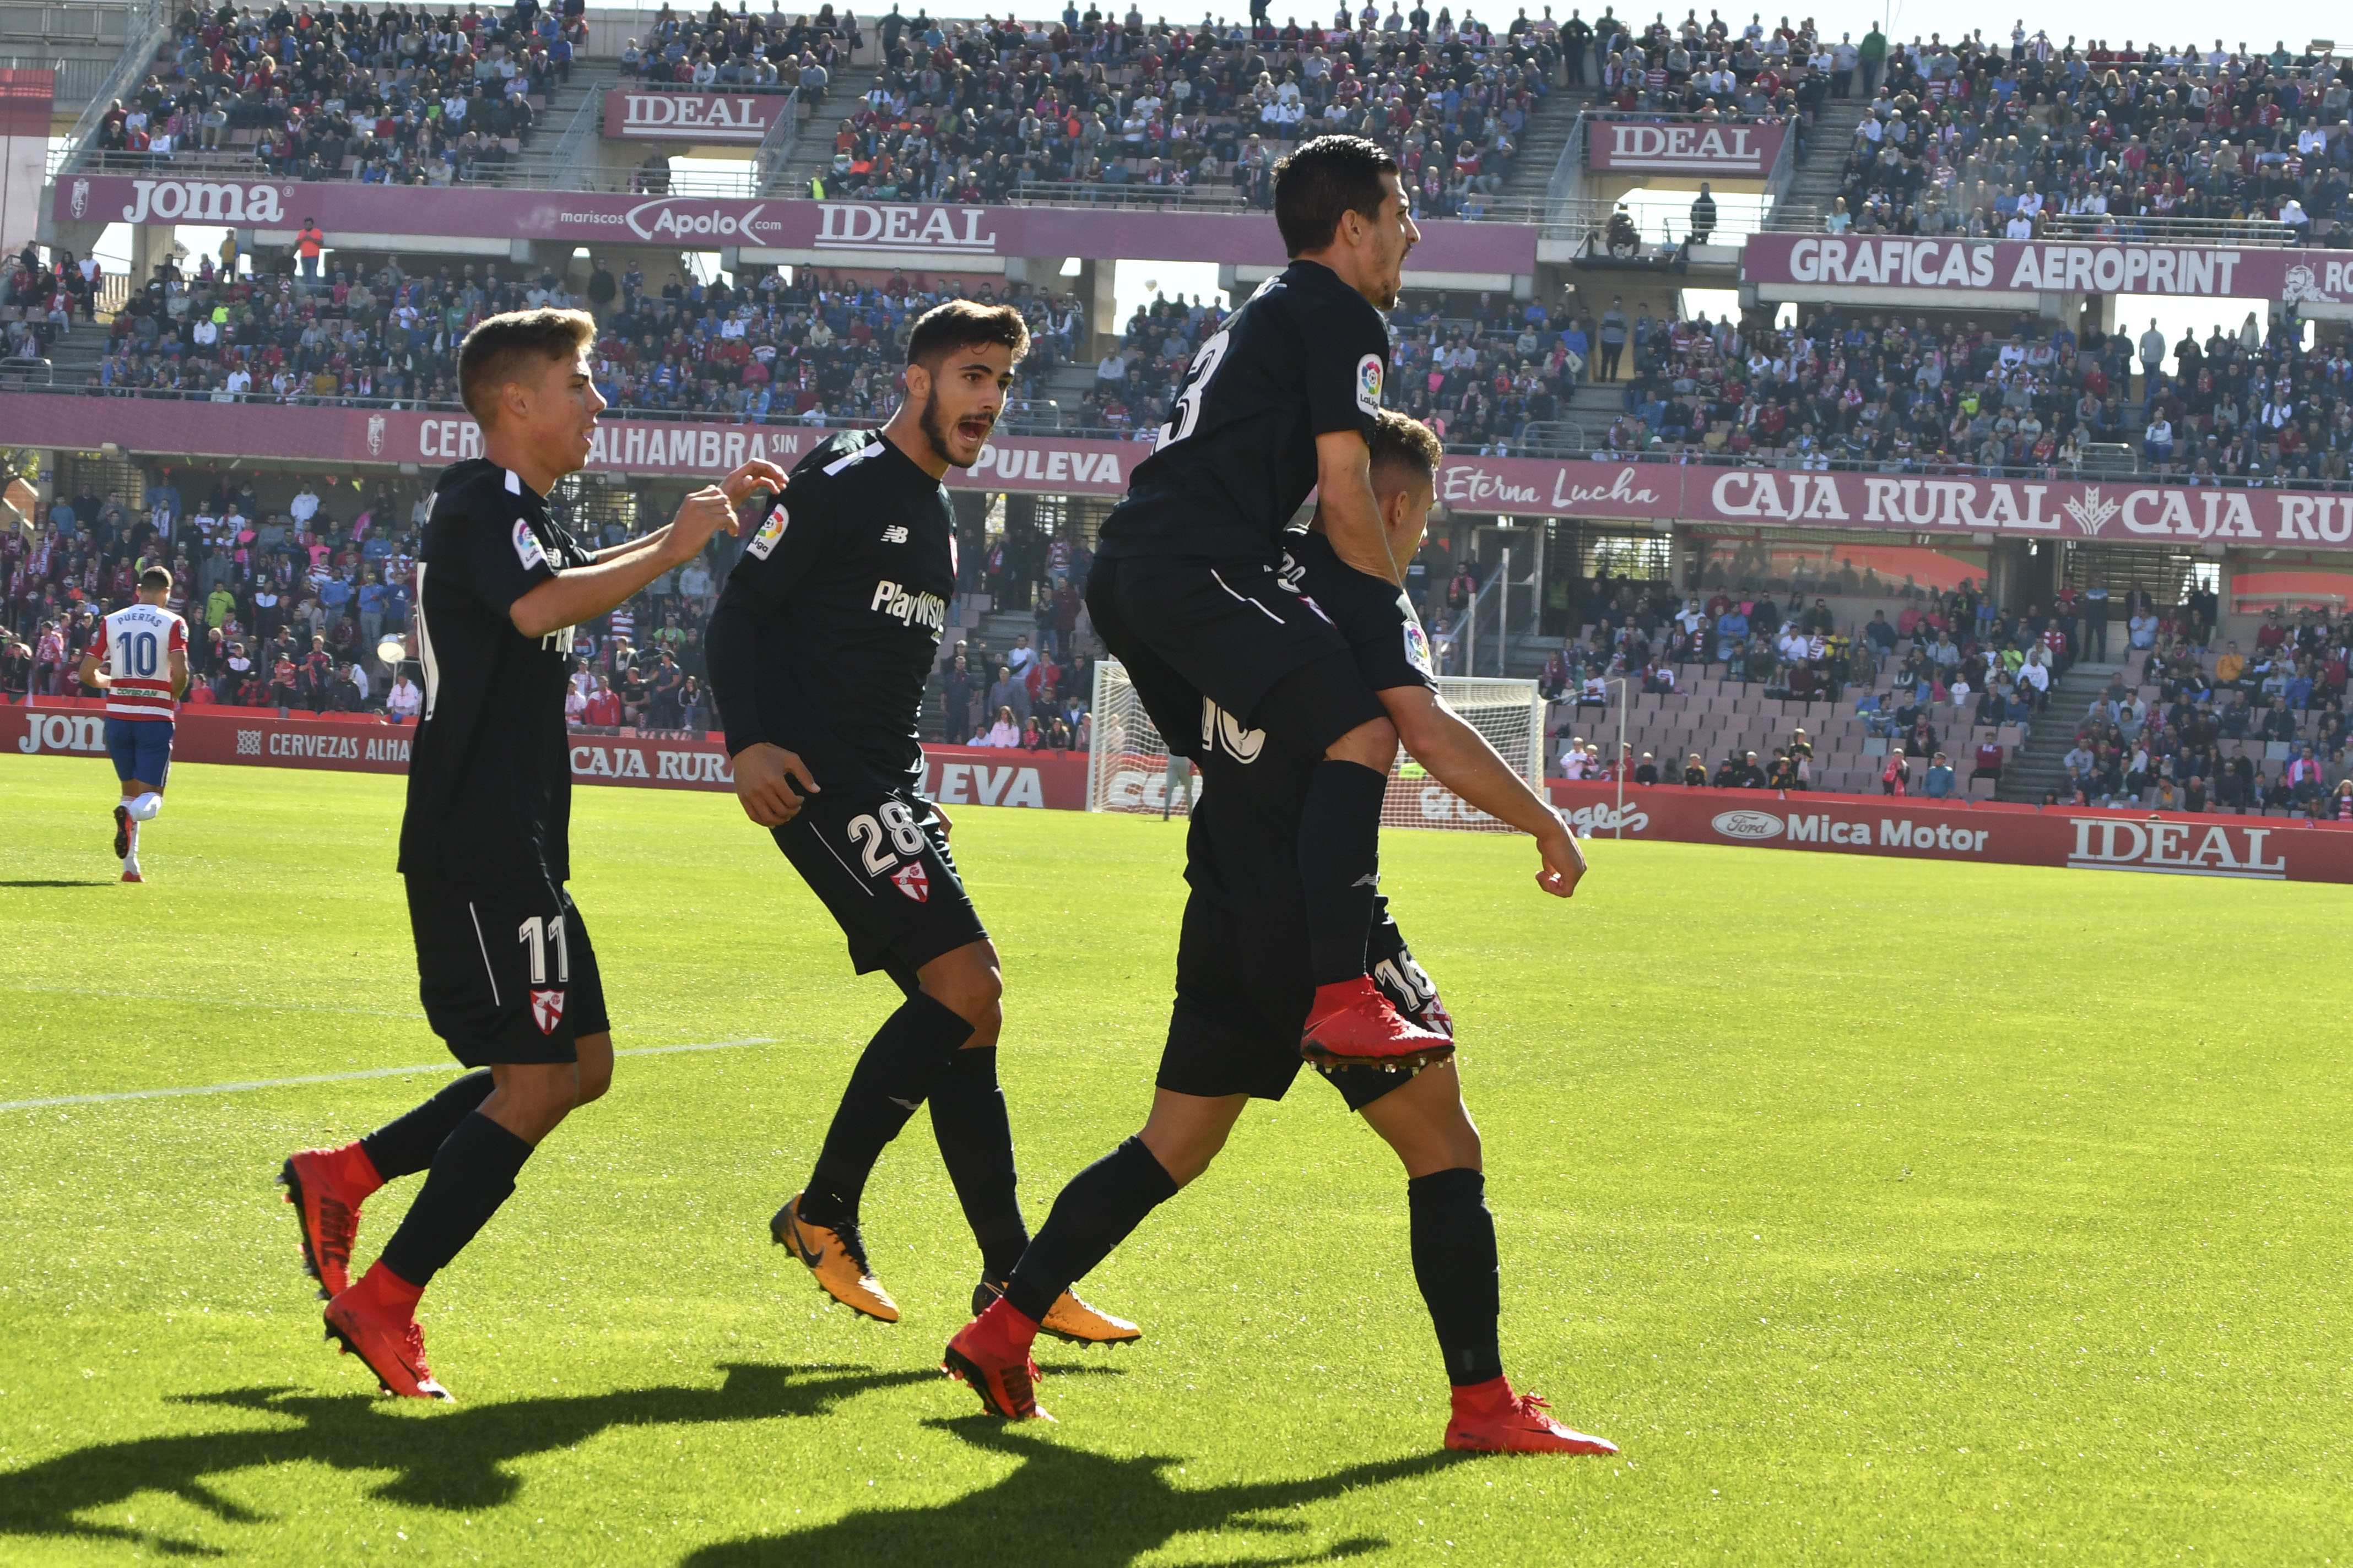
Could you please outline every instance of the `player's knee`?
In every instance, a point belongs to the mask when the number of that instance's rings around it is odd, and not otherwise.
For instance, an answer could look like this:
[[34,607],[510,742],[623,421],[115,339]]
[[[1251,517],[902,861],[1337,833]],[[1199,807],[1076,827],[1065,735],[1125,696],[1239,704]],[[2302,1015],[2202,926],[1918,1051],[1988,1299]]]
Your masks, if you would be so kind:
[[1385,775],[1395,763],[1399,743],[1397,729],[1386,717],[1365,721],[1326,747],[1325,759],[1357,763]]

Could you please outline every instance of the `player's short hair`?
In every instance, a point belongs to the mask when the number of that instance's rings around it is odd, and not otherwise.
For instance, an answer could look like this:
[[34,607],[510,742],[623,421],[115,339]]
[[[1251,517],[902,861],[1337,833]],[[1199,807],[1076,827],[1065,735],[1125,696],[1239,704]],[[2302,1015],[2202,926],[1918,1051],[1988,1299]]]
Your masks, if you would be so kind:
[[550,363],[570,359],[595,338],[595,320],[586,311],[544,308],[502,313],[485,318],[466,335],[459,353],[459,398],[477,421],[487,427],[497,406],[497,394],[507,383],[523,380]]
[[1401,468],[1426,482],[1434,482],[1435,470],[1443,454],[1442,444],[1432,430],[1419,421],[1391,409],[1382,409],[1377,416],[1375,427],[1367,438],[1370,468],[1377,472],[1384,468]]
[[907,347],[907,363],[933,368],[948,352],[980,345],[1003,345],[1018,363],[1027,353],[1030,337],[1020,310],[1008,304],[989,305],[967,300],[955,300],[937,306],[922,315],[912,330]]
[[1308,141],[1276,164],[1274,176],[1275,216],[1289,258],[1322,248],[1332,243],[1344,213],[1354,211],[1370,221],[1376,218],[1388,193],[1382,176],[1400,170],[1397,159],[1375,142],[1353,135],[1325,135]]
[[143,591],[170,591],[174,580],[170,571],[161,566],[150,566],[142,573],[138,581],[140,589]]

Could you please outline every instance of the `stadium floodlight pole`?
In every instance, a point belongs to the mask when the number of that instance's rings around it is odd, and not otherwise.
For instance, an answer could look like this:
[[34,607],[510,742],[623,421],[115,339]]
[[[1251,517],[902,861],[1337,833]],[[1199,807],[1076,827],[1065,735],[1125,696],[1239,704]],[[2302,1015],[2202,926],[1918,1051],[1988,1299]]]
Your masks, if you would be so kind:
[[1512,585],[1511,574],[1512,556],[1510,546],[1503,547],[1501,557],[1500,587],[1498,597],[1498,678],[1508,678],[1508,597]]
[[1627,752],[1626,738],[1626,720],[1629,687],[1629,679],[1622,674],[1620,682],[1620,697],[1618,721],[1620,753],[1615,770],[1617,776],[1617,792],[1615,837],[1622,841],[1623,834]]

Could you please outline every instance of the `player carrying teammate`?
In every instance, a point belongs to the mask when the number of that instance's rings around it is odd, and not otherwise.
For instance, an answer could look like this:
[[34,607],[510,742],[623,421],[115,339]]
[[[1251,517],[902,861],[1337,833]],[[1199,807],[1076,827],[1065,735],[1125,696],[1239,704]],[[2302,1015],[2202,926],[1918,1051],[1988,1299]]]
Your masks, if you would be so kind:
[[[1190,891],[1182,924],[1174,1009],[1150,1114],[1142,1131],[1071,1180],[997,1300],[950,1342],[944,1363],[996,1415],[1038,1416],[1029,1350],[1043,1307],[1110,1253],[1153,1209],[1208,1167],[1250,1098],[1282,1099],[1302,1064],[1294,1042],[1314,991],[1294,838],[1315,763],[1214,708],[1204,708],[1198,729],[1205,788],[1187,836]],[[1445,1445],[1452,1449],[1597,1454],[1615,1447],[1554,1422],[1541,1400],[1512,1391],[1500,1359],[1498,1262],[1493,1222],[1485,1204],[1480,1141],[1462,1104],[1455,1062],[1444,1059],[1410,1076],[1361,1065],[1318,1070],[1398,1153],[1408,1174],[1412,1267],[1433,1321],[1453,1397]],[[1438,697],[1422,629],[1394,584],[1350,569],[1322,533],[1292,536],[1281,570],[1304,602],[1328,615],[1415,758],[1471,804],[1537,837],[1542,889],[1566,899],[1585,869],[1580,851],[1551,807]],[[1388,547],[1403,561],[1419,548],[1440,447],[1426,426],[1385,412],[1370,438],[1372,475]],[[1451,1023],[1382,903],[1376,903],[1370,948],[1374,983],[1416,1025],[1451,1036]]]
[[[886,971],[904,997],[861,1053],[806,1186],[772,1217],[771,1232],[836,1300],[881,1321],[898,1321],[900,1308],[873,1276],[859,1228],[861,1194],[881,1152],[927,1100],[935,1140],[984,1258],[976,1312],[1010,1270],[1029,1239],[1018,1201],[1009,1122],[996,1073],[1001,986],[997,955],[964,889],[949,849],[947,816],[921,795],[920,706],[955,584],[954,518],[943,475],[977,460],[1029,340],[1018,310],[956,300],[925,313],[910,335],[904,399],[884,429],[834,436],[795,467],[789,494],[751,537],[712,615],[705,647],[741,801],[841,925],[857,972]],[[1134,1339],[1138,1331],[1060,1292],[1040,1310],[1049,1331],[1090,1342]]]
[[[688,497],[669,526],[602,552],[581,545],[552,513],[545,497],[559,479],[585,466],[602,399],[590,380],[591,317],[576,310],[539,310],[492,316],[470,331],[459,352],[460,394],[482,429],[485,458],[452,464],[438,477],[417,573],[417,637],[427,692],[412,751],[400,848],[427,1020],[470,1072],[409,1113],[353,1143],[293,1155],[280,1174],[301,1221],[305,1264],[321,1283],[328,1331],[398,1395],[449,1397],[428,1368],[414,1311],[421,1292],[502,1205],[532,1152],[575,1105],[597,1099],[609,1084],[614,1056],[596,954],[568,892],[569,742],[562,708],[575,626],[617,607],[658,576],[692,559],[755,490],[783,489],[782,469],[757,458]],[[423,1170],[430,1173],[380,1258],[356,1284],[347,1275],[361,1202],[386,1181]]]
[[1380,311],[1395,304],[1404,258],[1419,238],[1395,159],[1373,142],[1348,135],[1312,139],[1276,166],[1275,215],[1292,265],[1267,282],[1198,352],[1154,454],[1134,469],[1129,494],[1106,520],[1086,595],[1094,626],[1173,751],[1185,751],[1206,701],[1312,763],[1295,845],[1315,991],[1300,1048],[1314,1060],[1413,1064],[1448,1055],[1451,1040],[1406,1021],[1365,973],[1366,945],[1377,887],[1378,817],[1397,732],[1356,670],[1341,635],[1276,576],[1282,533],[1312,489],[1317,491],[1335,551],[1356,569],[1395,584],[1402,572],[1388,552],[1368,472],[1367,437],[1379,410],[1389,343]]
[[82,683],[105,692],[104,739],[121,783],[121,796],[113,810],[113,852],[121,864],[121,880],[131,884],[143,881],[136,853],[141,827],[160,812],[169,768],[177,701],[188,685],[186,626],[180,616],[164,606],[174,583],[169,570],[153,565],[140,574],[135,602],[106,616],[79,669]]

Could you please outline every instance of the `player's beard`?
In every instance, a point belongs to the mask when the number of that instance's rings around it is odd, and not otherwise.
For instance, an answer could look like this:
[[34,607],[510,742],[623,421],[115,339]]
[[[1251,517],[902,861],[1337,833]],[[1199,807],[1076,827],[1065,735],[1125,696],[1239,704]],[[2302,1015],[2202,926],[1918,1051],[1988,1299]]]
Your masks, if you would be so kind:
[[[971,459],[958,458],[949,446],[949,429],[938,420],[936,389],[928,391],[919,416],[919,425],[931,449],[943,461],[958,468],[969,467],[977,458],[977,451]],[[984,446],[988,434],[993,433],[993,419],[981,435]]]

